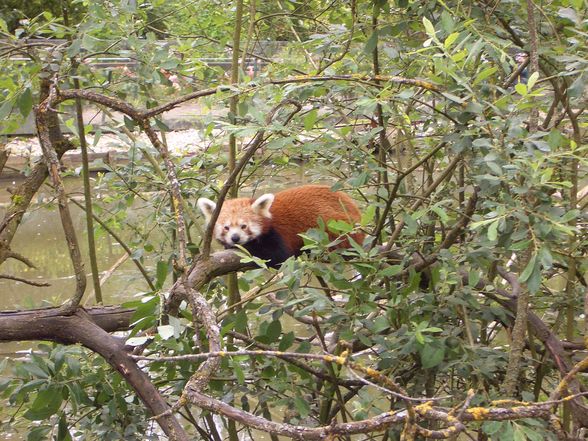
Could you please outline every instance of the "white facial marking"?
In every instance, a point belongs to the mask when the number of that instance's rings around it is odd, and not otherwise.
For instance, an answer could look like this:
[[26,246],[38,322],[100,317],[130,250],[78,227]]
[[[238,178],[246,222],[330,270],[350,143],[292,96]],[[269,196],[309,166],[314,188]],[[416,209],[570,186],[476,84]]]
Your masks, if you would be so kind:
[[222,236],[224,229],[223,225],[220,225],[218,222],[215,226],[214,231],[215,238],[220,241],[222,241]]
[[248,226],[252,236],[255,237],[257,237],[261,235],[262,231],[261,225],[253,223],[249,225]]

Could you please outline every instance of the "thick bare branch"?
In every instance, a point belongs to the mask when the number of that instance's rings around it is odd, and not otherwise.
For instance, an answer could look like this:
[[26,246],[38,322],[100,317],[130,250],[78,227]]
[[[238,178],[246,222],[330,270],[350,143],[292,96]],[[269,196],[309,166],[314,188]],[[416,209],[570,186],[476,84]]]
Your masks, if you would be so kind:
[[[29,260],[10,250],[11,243],[24,214],[30,205],[33,197],[46,179],[48,175],[48,169],[45,161],[40,161],[33,168],[31,172],[21,184],[12,193],[10,206],[6,210],[3,221],[0,224],[0,266],[7,258],[16,258],[31,267],[35,266]],[[63,136],[61,130],[57,113],[50,107],[46,113],[45,120],[49,138],[55,148],[58,159],[67,151],[73,148],[73,144]],[[40,100],[44,100],[48,97],[51,86],[50,80],[42,79],[40,86]]]
[[[189,298],[193,313],[195,326],[203,325],[204,327],[209,347],[211,351],[220,351],[221,347],[220,336],[220,327],[216,321],[216,317],[214,313],[204,297],[196,289],[187,288],[189,293]],[[207,386],[211,376],[213,375],[220,365],[220,358],[211,357],[205,360],[191,377],[184,390],[190,400],[192,392],[200,392]],[[197,340],[198,336],[193,337]]]
[[57,193],[59,210],[62,224],[68,246],[70,256],[74,270],[76,281],[76,289],[72,298],[63,305],[64,311],[74,313],[80,303],[86,288],[86,278],[80,250],[71,215],[69,210],[67,197],[63,183],[60,176],[60,164],[58,155],[50,134],[50,122],[48,115],[53,107],[56,95],[56,89],[51,87],[47,98],[40,103],[35,109],[36,124],[38,135],[43,152],[53,184]]

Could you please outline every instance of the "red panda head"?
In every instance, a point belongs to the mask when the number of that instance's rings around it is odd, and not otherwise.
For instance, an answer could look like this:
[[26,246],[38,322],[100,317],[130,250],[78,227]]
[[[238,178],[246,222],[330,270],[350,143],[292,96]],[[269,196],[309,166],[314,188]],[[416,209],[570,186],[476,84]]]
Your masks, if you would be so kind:
[[[266,232],[271,218],[270,208],[274,200],[274,194],[265,194],[254,200],[247,198],[242,198],[227,200],[223,204],[214,228],[214,237],[226,247],[232,247],[236,245],[243,245],[258,237],[262,234]],[[208,224],[217,203],[205,198],[201,198],[197,200],[197,205],[204,215]]]

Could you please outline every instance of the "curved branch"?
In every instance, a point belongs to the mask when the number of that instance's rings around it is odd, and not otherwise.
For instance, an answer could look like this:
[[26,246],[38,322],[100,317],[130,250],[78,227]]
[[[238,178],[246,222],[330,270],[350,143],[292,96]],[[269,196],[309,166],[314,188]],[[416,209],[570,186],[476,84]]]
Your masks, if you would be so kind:
[[322,59],[317,71],[317,75],[324,71],[329,67],[335,63],[341,60],[346,56],[349,51],[354,34],[357,17],[356,4],[356,0],[351,0],[350,8],[351,10],[351,25],[349,31],[349,36],[345,44],[343,49],[340,54],[336,57],[330,60],[324,65],[322,65]]
[[[170,408],[150,380],[126,351],[121,340],[111,336],[108,332],[123,329],[129,325],[133,310],[116,307],[107,307],[103,308],[92,308],[86,311],[78,309],[73,315],[64,315],[61,308],[51,308],[43,310],[27,311],[0,312],[0,341],[48,340],[66,344],[81,344],[100,355],[117,371],[122,375],[153,415],[163,414]],[[171,440],[186,441],[190,439],[176,418],[170,415],[159,419],[160,427]]]
[[[8,250],[5,255],[6,258],[11,258],[19,261],[23,263],[29,267],[30,268],[36,268],[36,267],[31,260],[24,256],[20,254],[10,250]],[[1,264],[2,260],[0,260]]]
[[27,284],[32,286],[41,287],[47,287],[51,286],[49,283],[45,282],[37,282],[22,278],[10,275],[4,274],[0,274],[0,279],[4,279],[16,281]]
[[[426,188],[422,195],[423,198],[427,197],[441,185],[447,178],[451,176],[453,171],[462,159],[462,155],[458,154],[446,167],[441,174],[437,177],[433,183]],[[405,223],[403,220],[399,220],[392,234],[388,239],[388,243],[384,245],[382,251],[385,252],[390,251],[395,241],[400,235]],[[415,212],[423,203],[423,199],[419,199],[410,207],[410,211]]]

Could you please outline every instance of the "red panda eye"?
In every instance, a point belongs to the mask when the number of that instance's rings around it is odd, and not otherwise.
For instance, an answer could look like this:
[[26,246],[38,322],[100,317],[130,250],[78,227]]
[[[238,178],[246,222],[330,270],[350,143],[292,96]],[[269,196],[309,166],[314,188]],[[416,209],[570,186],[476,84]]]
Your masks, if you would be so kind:
[[229,226],[224,226],[224,230],[227,231],[230,229]]
[[246,224],[242,224],[241,227],[241,229],[245,230],[247,227],[247,225]]

